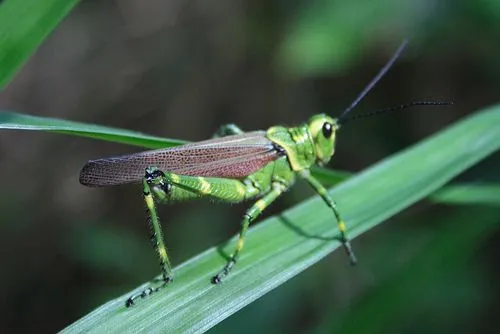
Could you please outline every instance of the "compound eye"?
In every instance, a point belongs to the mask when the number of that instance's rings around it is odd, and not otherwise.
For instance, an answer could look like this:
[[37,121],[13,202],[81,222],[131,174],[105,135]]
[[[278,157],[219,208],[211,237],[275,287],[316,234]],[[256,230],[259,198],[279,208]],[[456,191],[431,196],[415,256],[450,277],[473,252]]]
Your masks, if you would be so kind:
[[329,139],[331,136],[333,132],[333,127],[331,123],[326,122],[323,124],[322,131],[322,132],[325,138]]

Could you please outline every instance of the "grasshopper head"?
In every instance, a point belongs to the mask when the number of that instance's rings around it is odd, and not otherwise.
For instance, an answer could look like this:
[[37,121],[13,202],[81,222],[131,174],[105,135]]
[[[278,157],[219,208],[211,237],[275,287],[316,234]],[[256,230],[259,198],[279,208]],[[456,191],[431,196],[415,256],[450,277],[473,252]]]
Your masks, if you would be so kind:
[[313,138],[317,161],[320,165],[328,163],[334,153],[334,151],[336,132],[340,126],[336,119],[334,119],[324,114],[319,114],[310,118],[308,122],[308,128]]

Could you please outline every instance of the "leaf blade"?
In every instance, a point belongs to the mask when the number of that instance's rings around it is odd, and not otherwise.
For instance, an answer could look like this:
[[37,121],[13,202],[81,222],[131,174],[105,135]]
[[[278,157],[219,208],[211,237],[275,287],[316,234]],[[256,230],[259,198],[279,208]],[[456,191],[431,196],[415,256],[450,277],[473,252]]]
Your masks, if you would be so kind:
[[95,139],[99,139],[152,149],[163,148],[180,145],[186,143],[184,141],[153,136],[134,131],[126,130],[110,127],[46,117],[35,116],[7,111],[0,111],[0,129],[13,130],[45,131],[49,132],[74,135]]
[[[318,261],[340,245],[334,238],[336,234],[331,214],[322,202],[316,197],[284,212],[280,217],[273,217],[252,228],[247,239],[246,248],[238,265],[222,286],[211,286],[209,279],[225,261],[215,248],[210,249],[176,268],[177,281],[159,294],[129,310],[124,308],[123,303],[131,292],[104,305],[64,330],[98,332],[106,330],[159,330],[199,332],[209,329],[233,313]],[[344,182],[331,192],[350,227],[350,236],[354,237],[366,231],[440,187],[462,171],[500,148],[500,107],[498,106],[472,116],[418,144],[381,162]],[[234,244],[234,238],[229,245],[224,246],[224,253],[229,253]]]
[[500,184],[496,183],[488,184],[472,184],[462,184],[450,185],[439,190],[430,196],[430,200],[438,203],[453,204],[480,204],[500,207]]

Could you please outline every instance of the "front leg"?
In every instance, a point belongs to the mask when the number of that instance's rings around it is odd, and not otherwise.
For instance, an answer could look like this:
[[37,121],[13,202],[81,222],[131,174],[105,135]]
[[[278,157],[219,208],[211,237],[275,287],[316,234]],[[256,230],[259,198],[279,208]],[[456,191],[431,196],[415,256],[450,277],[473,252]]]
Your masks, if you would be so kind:
[[357,261],[355,254],[352,250],[350,242],[346,234],[346,225],[340,215],[335,203],[327,191],[322,184],[311,175],[309,170],[305,170],[300,173],[301,177],[305,179],[316,192],[321,196],[324,201],[332,210],[336,218],[338,227],[340,232],[340,239],[345,251],[349,258],[351,264],[355,265]]

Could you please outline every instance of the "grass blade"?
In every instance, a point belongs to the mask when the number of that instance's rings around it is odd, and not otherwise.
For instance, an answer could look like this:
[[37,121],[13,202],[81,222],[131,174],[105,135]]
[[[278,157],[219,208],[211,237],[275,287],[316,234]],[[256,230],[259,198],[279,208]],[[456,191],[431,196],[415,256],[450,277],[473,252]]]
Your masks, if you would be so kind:
[[430,196],[430,200],[431,200],[437,203],[450,204],[483,204],[500,207],[500,184],[460,184],[458,185],[450,185],[439,190]]
[[[339,246],[331,213],[319,198],[315,197],[275,217],[270,218],[251,229],[240,261],[234,271],[220,287],[209,284],[209,278],[226,262],[220,252],[227,254],[234,246],[234,240],[219,248],[212,248],[177,267],[175,283],[155,296],[131,309],[124,308],[124,302],[131,292],[105,304],[67,328],[64,332],[130,332],[143,331],[200,332],[210,328],[240,309],[317,262]],[[383,161],[344,182],[331,192],[336,200],[350,228],[350,235],[354,237],[368,230],[444,185],[455,176],[500,148],[500,106],[496,106],[468,118],[406,150]],[[361,260],[364,255],[358,254]]]
[[4,111],[0,111],[0,129],[21,130],[44,131],[64,134],[68,134],[132,145],[151,149],[162,148],[179,145],[185,143],[185,141],[170,139],[147,135],[139,132],[132,131],[103,126],[51,118],[34,116],[19,113]]
[[[428,196],[429,200],[435,203],[455,205],[462,205],[479,204],[491,206],[500,206],[500,184],[494,183],[471,183],[469,184],[454,184],[443,187]],[[338,171],[320,167],[313,167],[312,170],[316,178],[320,180],[323,185],[328,186],[334,186],[343,182],[354,174],[343,171]]]

